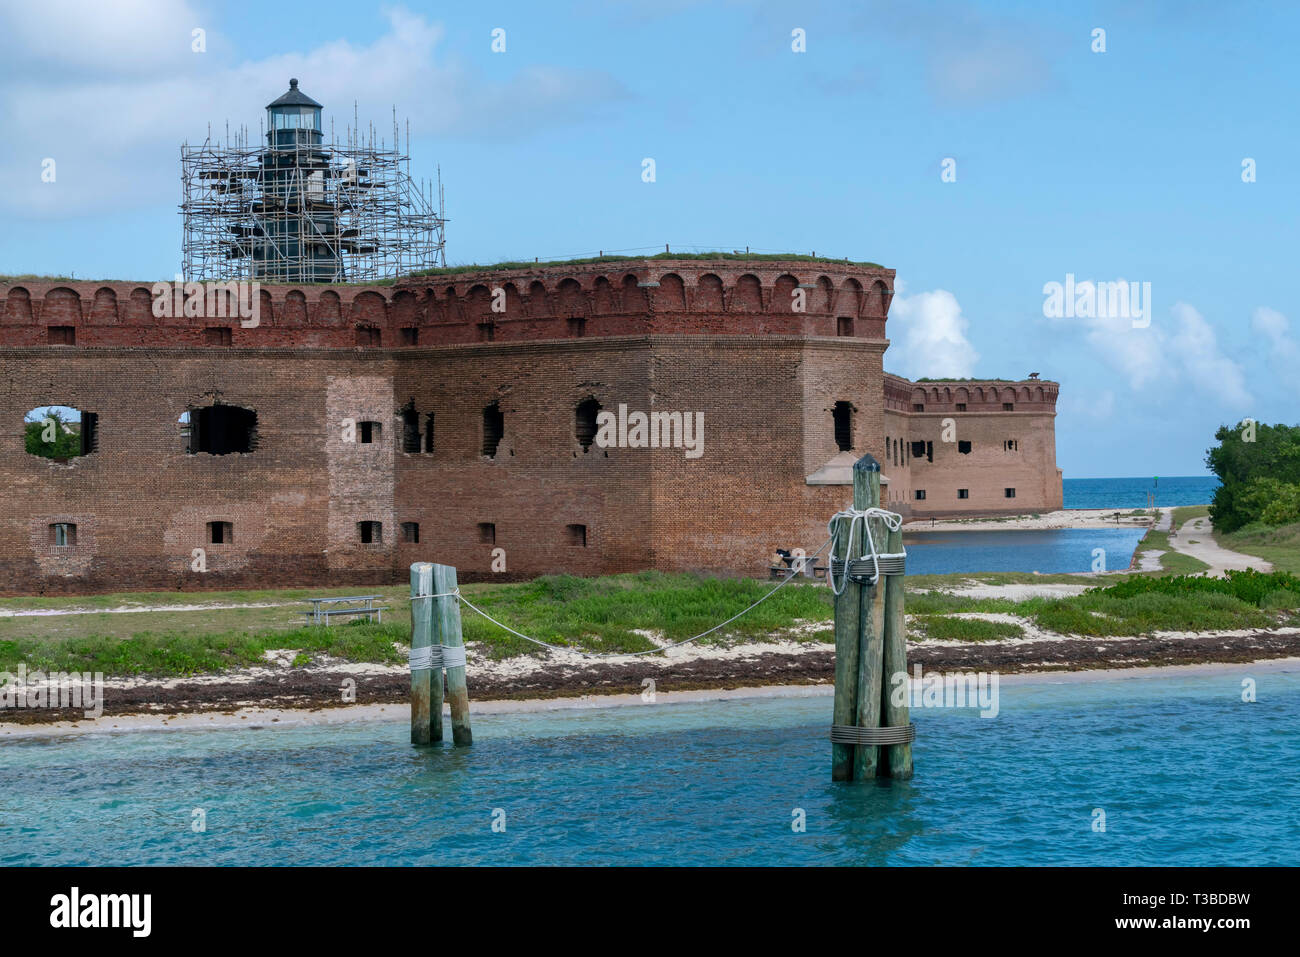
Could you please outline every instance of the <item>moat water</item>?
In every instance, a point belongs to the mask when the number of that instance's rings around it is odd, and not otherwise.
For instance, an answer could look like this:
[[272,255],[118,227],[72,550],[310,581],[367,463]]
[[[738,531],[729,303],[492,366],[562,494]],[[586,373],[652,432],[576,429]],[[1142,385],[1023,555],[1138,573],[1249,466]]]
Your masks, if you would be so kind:
[[[911,782],[830,783],[830,697],[749,699],[536,713],[475,716],[473,748],[410,747],[406,721],[219,731],[157,731],[9,741],[0,751],[0,865],[193,864],[288,865],[345,864],[1014,865],[1300,865],[1300,819],[1294,810],[1294,769],[1300,762],[1300,671],[1275,665],[1231,667],[1177,677],[1134,674],[1094,681],[1060,676],[1001,682],[998,716],[982,719],[974,709],[916,708],[915,778]],[[1241,701],[1246,676],[1257,680],[1257,702]]]
[[1123,570],[1129,566],[1134,552],[1145,532],[1145,528],[1091,529],[1009,530],[928,532],[922,527],[911,527],[904,532],[904,545],[908,553],[907,574],[942,574],[1003,571],[1061,573],[1092,571],[1098,558],[1097,549],[1104,551],[1104,567],[1097,570]]

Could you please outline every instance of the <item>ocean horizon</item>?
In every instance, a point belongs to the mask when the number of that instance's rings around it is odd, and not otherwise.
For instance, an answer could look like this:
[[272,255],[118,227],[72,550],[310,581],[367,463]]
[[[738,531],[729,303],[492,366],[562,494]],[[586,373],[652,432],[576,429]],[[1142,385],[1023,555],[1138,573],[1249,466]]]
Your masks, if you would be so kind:
[[1064,509],[1145,508],[1149,506],[1149,495],[1153,495],[1155,507],[1171,507],[1209,504],[1221,483],[1215,475],[1198,476],[1159,476],[1096,478],[1064,478],[1063,483],[1063,505]]

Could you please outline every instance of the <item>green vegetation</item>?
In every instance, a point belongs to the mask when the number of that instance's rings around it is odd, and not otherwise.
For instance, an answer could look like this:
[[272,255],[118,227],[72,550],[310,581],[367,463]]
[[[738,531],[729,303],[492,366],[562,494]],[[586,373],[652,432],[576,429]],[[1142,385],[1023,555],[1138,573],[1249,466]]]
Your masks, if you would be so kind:
[[29,454],[56,459],[68,459],[82,454],[81,445],[80,425],[72,422],[57,409],[52,407],[47,410],[40,420],[24,422],[25,438],[25,449]]
[[[268,651],[284,651],[293,668],[324,658],[401,665],[409,635],[409,587],[387,586],[381,588],[129,597],[138,605],[160,605],[159,611],[0,617],[0,672],[25,664],[29,670],[101,671],[108,675],[187,675],[262,664]],[[1159,630],[1201,631],[1261,627],[1300,620],[1300,579],[1285,573],[1231,572],[1227,578],[1117,576],[1077,596],[1061,598],[975,598],[942,591],[908,591],[907,609],[913,634],[931,639],[980,642],[1024,635],[1020,623],[956,617],[968,613],[1008,613],[1050,632],[1099,637],[1140,635]],[[653,651],[659,644],[689,638],[736,615],[770,590],[771,582],[648,572],[589,579],[555,575],[517,584],[473,584],[461,586],[466,598],[512,627],[555,645],[596,652]],[[704,639],[702,643],[780,640],[832,642],[832,596],[824,583],[790,583],[751,612]],[[384,595],[385,622],[303,626],[299,597],[363,592]],[[462,615],[465,637],[477,654],[496,659],[540,652],[537,647],[503,631],[467,608]],[[41,607],[69,611],[86,607],[93,598],[4,599],[0,609],[41,601]],[[926,576],[932,586],[968,583],[973,576]],[[213,608],[241,600],[262,601],[263,607]],[[104,596],[103,608],[123,606],[126,595]],[[197,610],[171,607],[183,602],[200,605]],[[1292,528],[1291,549],[1300,535],[1299,526]],[[981,580],[1024,576],[988,575]]]
[[1216,491],[1209,513],[1214,528],[1221,533],[1232,533],[1254,522],[1271,527],[1300,522],[1300,426],[1264,425],[1246,421],[1234,427],[1223,426],[1214,434],[1220,445],[1207,451],[1206,463],[1223,483]]
[[1300,575],[1300,522],[1275,527],[1271,527],[1258,523],[1250,524],[1231,534],[1215,536],[1219,544],[1230,549],[1259,557],[1271,563],[1276,571],[1285,571]]
[[507,261],[490,264],[467,264],[434,268],[412,273],[411,277],[424,276],[437,276],[488,270],[526,270],[544,267],[597,264],[649,260],[717,260],[762,262],[771,261],[794,261],[814,263],[833,263],[872,268],[881,268],[879,264],[870,262],[858,262],[840,258],[816,257],[810,255],[791,253],[744,253],[715,251],[698,253],[670,252],[636,256],[622,255],[604,255],[593,257],[543,261]]
[[1192,519],[1200,517],[1209,517],[1209,505],[1197,505],[1195,506],[1181,506],[1173,509],[1171,524],[1174,529],[1180,529],[1184,524]]
[[994,621],[977,618],[951,617],[937,615],[912,617],[909,623],[913,631],[913,637],[922,637],[934,640],[951,640],[977,642],[1008,638],[1024,637],[1024,627],[1012,622]]
[[1166,574],[1189,575],[1204,571],[1210,566],[1194,557],[1174,550],[1170,542],[1169,533],[1150,529],[1139,544],[1135,557],[1139,564],[1147,552],[1158,550],[1164,553],[1159,556],[1160,572],[1143,572],[1142,575],[1162,575]]

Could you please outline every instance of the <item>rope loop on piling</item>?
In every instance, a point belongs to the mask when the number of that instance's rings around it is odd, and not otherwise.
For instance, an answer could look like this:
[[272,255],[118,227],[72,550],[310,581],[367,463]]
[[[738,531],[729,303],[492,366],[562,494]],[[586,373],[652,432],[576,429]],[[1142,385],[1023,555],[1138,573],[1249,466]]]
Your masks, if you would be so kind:
[[916,737],[916,727],[910,723],[906,726],[888,727],[861,727],[845,725],[832,725],[830,735],[831,743],[840,744],[867,745],[899,745],[912,743]]
[[[881,559],[900,560],[906,558],[906,551],[895,553],[878,553],[870,532],[869,519],[879,518],[890,532],[901,529],[902,518],[900,514],[874,506],[859,510],[851,506],[833,515],[828,524],[831,541],[831,563],[827,573],[828,583],[836,596],[841,595],[851,579],[861,584],[875,585],[882,573]],[[862,559],[854,560],[854,537],[858,535],[870,551]],[[841,533],[847,524],[847,539],[843,554],[848,561],[836,559]],[[862,566],[850,567],[869,560],[873,573],[863,582]],[[885,574],[902,574],[900,561],[898,571],[891,571],[892,562],[886,567]],[[840,572],[837,586],[836,571]]]
[[421,648],[413,648],[407,653],[410,671],[431,670],[445,668],[464,667],[466,663],[466,654],[463,645],[456,646],[435,644]]

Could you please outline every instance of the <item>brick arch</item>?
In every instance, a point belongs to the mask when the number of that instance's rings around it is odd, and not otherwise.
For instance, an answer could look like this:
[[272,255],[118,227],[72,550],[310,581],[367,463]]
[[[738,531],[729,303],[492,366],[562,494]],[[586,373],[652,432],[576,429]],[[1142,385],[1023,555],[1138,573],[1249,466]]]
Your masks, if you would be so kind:
[[492,294],[486,284],[476,283],[465,294],[463,302],[467,317],[474,321],[488,321],[494,318],[495,314],[491,311]]
[[6,298],[4,318],[6,322],[21,324],[30,323],[32,319],[31,299],[29,291],[23,286],[14,286],[9,291]]
[[608,278],[604,276],[599,276],[594,281],[592,291],[593,312],[598,314],[618,312],[618,306],[616,294]]
[[[783,274],[775,280],[770,307],[770,311],[774,313],[793,313],[794,294],[800,284],[797,278],[789,274]],[[805,290],[804,312],[808,311],[807,293],[811,290]]]
[[459,322],[463,320],[463,312],[462,305],[454,285],[449,285],[444,288],[443,294],[440,300],[444,320],[448,322]]
[[884,318],[887,313],[890,294],[887,286],[881,279],[872,282],[864,297],[863,308],[863,315],[872,318]]
[[1042,402],[1044,401],[1044,390],[1042,386],[1035,387],[1035,401]]
[[1019,391],[1019,397],[1020,401],[1029,402],[1030,400],[1030,391],[1028,387],[1022,387]]
[[282,309],[282,319],[285,324],[297,326],[307,325],[308,319],[308,312],[305,294],[300,290],[294,289],[286,293]]
[[259,300],[259,324],[269,324],[275,320],[275,307],[270,293],[266,290],[261,290]]
[[394,294],[391,304],[392,317],[394,322],[401,326],[413,326],[419,323],[421,316],[420,303],[415,294],[408,290],[399,290]]
[[684,283],[681,276],[670,272],[659,277],[659,289],[653,290],[656,309],[671,312],[685,312],[687,308]]
[[81,296],[76,292],[66,287],[56,287],[45,294],[41,314],[42,322],[47,325],[75,324],[82,320]]
[[331,290],[325,290],[320,295],[317,307],[317,317],[319,321],[330,323],[336,323],[341,321],[341,303],[338,294]]
[[966,403],[969,399],[969,390],[965,387],[959,387],[955,392],[953,397],[957,403]]
[[565,317],[584,317],[588,311],[585,296],[578,281],[571,277],[565,277],[558,285],[556,289],[556,298],[558,307]]
[[918,387],[912,391],[911,401],[914,403],[926,403],[927,397],[925,389]]
[[534,279],[529,285],[527,296],[528,316],[532,318],[549,318],[552,314],[547,291],[545,285],[539,280]]
[[159,321],[154,318],[152,310],[153,298],[151,290],[143,287],[135,287],[130,292],[120,311],[124,320],[133,324],[153,324]]
[[827,314],[831,312],[832,301],[834,296],[834,284],[827,275],[820,275],[815,283],[815,289],[810,291],[809,302],[809,312],[814,312],[820,314]]
[[737,280],[731,294],[730,311],[735,312],[760,312],[763,308],[761,283],[756,275],[748,273],[740,276]]
[[862,285],[855,279],[849,278],[842,283],[835,299],[834,315],[839,316],[856,317],[861,315],[863,295]]
[[353,325],[370,325],[382,327],[385,323],[387,318],[387,301],[378,293],[367,290],[356,295],[351,301],[349,315]]
[[523,295],[516,284],[511,281],[503,284],[502,288],[505,295],[505,314],[499,314],[503,317],[520,317],[524,315],[525,311]]
[[724,311],[723,281],[715,273],[703,273],[698,280],[695,292],[695,310],[701,312],[720,313]]
[[629,273],[622,279],[623,307],[625,312],[647,312],[649,308],[648,300],[645,289],[640,287],[638,276]]
[[116,322],[118,317],[117,292],[111,288],[106,286],[100,288],[96,291],[92,300],[88,321],[95,323],[111,324]]

